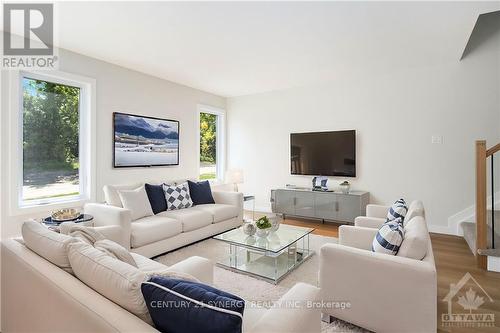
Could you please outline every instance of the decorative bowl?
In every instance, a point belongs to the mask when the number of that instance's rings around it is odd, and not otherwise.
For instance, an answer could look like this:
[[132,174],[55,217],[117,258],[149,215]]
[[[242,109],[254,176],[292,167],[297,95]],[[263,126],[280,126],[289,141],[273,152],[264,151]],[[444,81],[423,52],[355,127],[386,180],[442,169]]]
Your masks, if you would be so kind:
[[52,220],[58,222],[69,221],[77,219],[81,214],[79,210],[71,208],[72,209],[64,209],[53,211],[51,215]]
[[253,222],[244,222],[242,226],[243,233],[249,236],[253,236],[257,231],[257,228]]
[[272,226],[271,227],[269,230],[271,231],[269,232],[275,232],[279,229],[282,218],[279,216],[274,216],[268,219],[270,220]]
[[264,238],[268,236],[270,231],[270,228],[262,229],[257,228],[257,233],[256,233],[258,237]]

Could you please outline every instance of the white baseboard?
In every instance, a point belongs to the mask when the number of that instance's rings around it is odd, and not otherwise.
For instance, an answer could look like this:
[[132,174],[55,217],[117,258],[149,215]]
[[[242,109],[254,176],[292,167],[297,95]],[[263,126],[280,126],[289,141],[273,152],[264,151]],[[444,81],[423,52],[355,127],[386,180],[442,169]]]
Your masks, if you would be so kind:
[[[475,221],[475,210],[476,208],[474,204],[461,211],[453,215],[448,218],[448,228],[452,234],[463,236],[463,231],[460,227],[460,223],[469,221],[470,222]],[[500,192],[495,192],[495,197],[496,199],[494,203],[495,207],[500,207]],[[492,209],[491,202],[491,195],[487,199],[487,209]]]
[[449,226],[433,225],[428,225],[429,232],[434,233],[444,234],[451,235],[457,235]]
[[453,230],[456,235],[463,236],[463,231],[461,227],[460,229],[460,223],[468,221],[473,221],[475,217],[475,205],[467,208],[453,215],[448,218],[448,225],[449,229]]

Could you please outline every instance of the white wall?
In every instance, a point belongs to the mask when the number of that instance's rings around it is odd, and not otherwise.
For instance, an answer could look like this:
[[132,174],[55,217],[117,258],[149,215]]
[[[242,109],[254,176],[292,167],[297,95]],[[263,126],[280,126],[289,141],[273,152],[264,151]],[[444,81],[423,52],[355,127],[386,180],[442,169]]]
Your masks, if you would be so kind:
[[[429,222],[436,231],[447,231],[447,218],[474,203],[474,140],[486,139],[491,145],[500,141],[499,60],[498,54],[479,52],[460,61],[435,67],[415,68],[374,77],[359,75],[335,78],[329,83],[274,92],[228,99],[228,152],[229,166],[243,168],[246,182],[241,186],[242,190],[257,197],[256,206],[263,210],[269,210],[270,189],[282,187],[288,183],[310,187],[312,177],[291,176],[289,169],[289,133],[296,132],[353,129],[357,130],[357,179],[350,179],[354,189],[370,191],[372,203],[389,203],[400,197],[410,200],[418,198],[423,200],[427,210]],[[444,144],[431,144],[431,135],[443,136]],[[331,178],[329,186],[339,184],[344,178]]]
[[[95,132],[97,139],[97,168],[96,173],[97,201],[103,201],[102,186],[106,184],[113,184],[159,180],[157,181],[194,177],[198,175],[196,156],[197,145],[196,138],[196,120],[197,104],[205,104],[225,109],[225,98],[160,79],[95,59],[64,50],[59,50],[60,63],[59,70],[96,79],[97,125]],[[180,165],[171,167],[135,168],[113,169],[112,164],[112,116],[112,112],[122,112],[174,119],[180,121]],[[21,222],[29,217],[37,217],[46,216],[48,212],[32,215],[10,216],[4,196],[9,194],[7,167],[9,163],[6,147],[8,143],[6,121],[7,112],[18,112],[18,110],[7,110],[7,104],[8,95],[6,75],[2,75],[2,103],[1,122],[1,181],[1,189],[0,193],[2,237],[8,237],[19,233]]]

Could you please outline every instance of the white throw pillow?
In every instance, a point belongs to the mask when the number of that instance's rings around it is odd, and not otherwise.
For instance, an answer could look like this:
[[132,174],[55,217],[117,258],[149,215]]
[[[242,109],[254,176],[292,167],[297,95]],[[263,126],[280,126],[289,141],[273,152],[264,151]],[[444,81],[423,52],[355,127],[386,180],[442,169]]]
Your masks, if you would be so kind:
[[119,190],[118,193],[120,197],[122,204],[123,208],[130,210],[132,216],[132,220],[136,220],[145,217],[154,215],[144,185],[134,190]]
[[137,268],[137,264],[132,256],[129,251],[119,244],[110,240],[106,239],[102,239],[95,242],[93,245],[95,248],[116,259],[129,264]]
[[141,289],[141,284],[153,276],[160,276],[198,282],[196,278],[186,273],[169,271],[148,272],[144,272],[124,262],[114,258],[92,246],[83,242],[77,242],[68,245],[68,257],[76,277],[88,286],[110,300],[119,305],[148,323],[153,324],[143,297]]
[[385,223],[378,231],[372,243],[372,251],[375,252],[388,254],[393,255],[397,254],[402,243],[404,238],[404,232],[401,219],[397,218],[396,220],[389,222]]
[[105,198],[105,202],[109,205],[119,207],[123,207],[122,204],[121,200],[119,196],[118,191],[123,190],[132,190],[136,189],[142,185],[144,185],[144,183],[140,184],[141,183],[133,183],[135,184],[117,185],[104,185],[103,190]]
[[152,322],[141,291],[141,283],[146,280],[147,275],[135,267],[114,258],[88,244],[81,242],[73,243],[68,246],[68,255],[71,266],[77,278],[102,295],[112,301],[134,314],[148,323]]
[[425,220],[425,210],[422,201],[418,200],[413,200],[415,201],[412,201],[408,209],[408,211],[405,217],[404,222],[404,227],[406,227],[407,222],[414,218],[414,217],[419,216],[423,217]]
[[40,223],[33,220],[22,223],[22,235],[25,245],[31,250],[55,265],[63,269],[69,273],[73,274],[70,263],[68,258],[67,249],[68,244],[79,241],[77,239],[70,236],[61,234],[48,229]]
[[418,260],[422,260],[426,256],[429,244],[429,235],[425,219],[420,216],[416,216],[408,221],[404,228],[405,232],[405,236],[403,241],[397,254],[399,256],[410,258]]

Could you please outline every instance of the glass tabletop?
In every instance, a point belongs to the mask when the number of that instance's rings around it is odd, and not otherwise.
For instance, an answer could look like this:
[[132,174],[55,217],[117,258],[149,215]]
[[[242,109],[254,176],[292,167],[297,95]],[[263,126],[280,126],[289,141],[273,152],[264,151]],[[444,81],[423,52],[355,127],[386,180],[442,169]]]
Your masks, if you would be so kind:
[[271,232],[267,237],[249,236],[244,233],[241,227],[218,235],[213,238],[232,244],[248,248],[252,248],[265,251],[279,252],[311,233],[315,229],[302,227],[281,224],[279,228],[276,232]]

